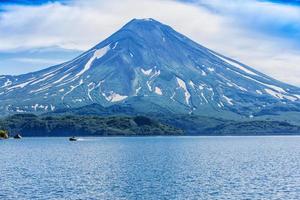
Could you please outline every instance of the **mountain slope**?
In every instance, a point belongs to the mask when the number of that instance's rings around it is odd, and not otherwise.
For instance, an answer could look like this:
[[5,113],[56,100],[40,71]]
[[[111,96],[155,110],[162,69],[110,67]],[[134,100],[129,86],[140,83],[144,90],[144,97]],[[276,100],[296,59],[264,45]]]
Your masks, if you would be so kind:
[[40,71],[18,76],[0,76],[0,113],[9,114],[17,112],[34,112],[39,113],[53,111],[58,109],[79,107],[96,103],[106,106],[118,104],[133,108],[141,112],[147,113],[152,111],[174,113],[234,117],[243,116],[250,117],[289,111],[300,111],[300,89],[273,79],[243,64],[221,55],[194,42],[171,28],[152,19],[146,19],[140,20],[134,19],[108,38],[78,57],[65,63]]

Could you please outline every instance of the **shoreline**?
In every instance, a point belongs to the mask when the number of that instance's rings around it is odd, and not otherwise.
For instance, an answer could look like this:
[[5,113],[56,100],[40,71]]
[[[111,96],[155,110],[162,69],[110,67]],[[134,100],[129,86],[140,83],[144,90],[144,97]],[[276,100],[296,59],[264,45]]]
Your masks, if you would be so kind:
[[[228,137],[232,138],[245,137],[300,137],[300,134],[277,134],[279,135],[274,134],[271,134],[267,135],[153,135],[145,136],[141,135],[133,136],[118,136],[120,135],[112,136],[74,136],[79,139],[90,138],[170,138],[174,137],[179,138],[186,138],[190,137],[195,138],[199,138],[203,137],[208,138],[212,138],[216,137],[220,138],[224,137],[224,138]],[[21,139],[32,139],[37,138],[35,139],[52,138],[69,138],[73,136],[26,136]],[[0,138],[0,140],[17,140],[12,137],[8,138]]]

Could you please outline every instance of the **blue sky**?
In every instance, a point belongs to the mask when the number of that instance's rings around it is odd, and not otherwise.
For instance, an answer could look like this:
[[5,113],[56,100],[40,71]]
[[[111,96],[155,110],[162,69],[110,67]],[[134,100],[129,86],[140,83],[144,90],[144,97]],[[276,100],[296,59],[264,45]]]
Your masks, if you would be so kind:
[[[1,4],[15,4],[32,5],[39,5],[51,2],[56,2],[69,3],[73,0],[1,0],[0,3]],[[300,5],[300,0],[259,0],[262,1],[271,2],[285,4],[289,4]],[[197,2],[197,0],[182,0],[180,1],[187,2]]]
[[[299,5],[300,4],[300,0],[269,0],[270,3],[271,2],[279,3],[286,4],[290,4]],[[264,0],[267,1],[268,1],[268,0]]]
[[69,0],[1,0],[0,3],[1,4],[15,4],[30,5],[39,5],[51,2],[66,2]]
[[48,66],[60,63],[73,57],[93,46],[110,35],[132,18],[140,18],[151,17],[170,25],[175,29],[207,47],[240,61],[283,81],[300,86],[300,45],[300,0],[176,0],[63,0],[59,1],[49,0],[0,0],[0,74],[20,74],[44,68]]

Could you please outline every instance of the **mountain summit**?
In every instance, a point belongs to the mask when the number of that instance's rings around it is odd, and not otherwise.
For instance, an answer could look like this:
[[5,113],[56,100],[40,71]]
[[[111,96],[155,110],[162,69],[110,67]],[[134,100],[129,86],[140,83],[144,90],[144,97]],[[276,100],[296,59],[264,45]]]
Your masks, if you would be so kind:
[[167,26],[153,19],[133,19],[114,34],[86,52],[72,60],[40,71],[18,76],[0,76],[0,113],[5,114],[31,112],[40,113],[53,111],[63,108],[75,108],[97,103],[105,107],[115,105],[130,107],[139,113],[161,112],[165,113],[186,114],[232,117],[252,117],[264,115],[273,115],[283,112],[300,110],[300,89],[273,79],[243,64],[215,52],[198,44]]

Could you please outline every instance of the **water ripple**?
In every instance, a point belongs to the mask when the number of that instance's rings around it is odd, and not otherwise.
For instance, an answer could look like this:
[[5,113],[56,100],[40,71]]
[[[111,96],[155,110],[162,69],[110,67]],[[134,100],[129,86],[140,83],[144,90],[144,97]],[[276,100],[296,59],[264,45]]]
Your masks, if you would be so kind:
[[10,200],[21,199],[137,199],[251,199],[300,199],[300,137],[161,137],[117,138],[89,138],[76,142],[70,142],[65,138],[26,138],[20,141],[12,140],[0,141],[0,150],[1,154],[0,161],[0,199]]

